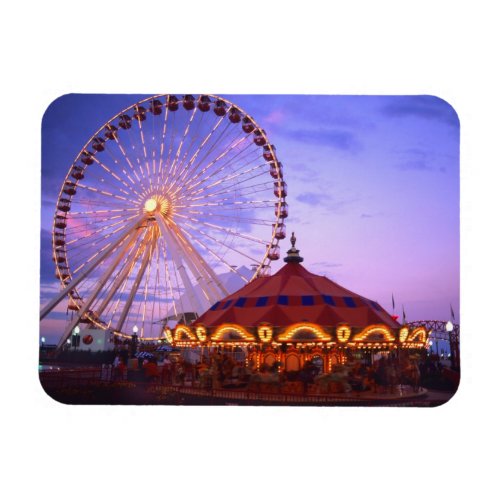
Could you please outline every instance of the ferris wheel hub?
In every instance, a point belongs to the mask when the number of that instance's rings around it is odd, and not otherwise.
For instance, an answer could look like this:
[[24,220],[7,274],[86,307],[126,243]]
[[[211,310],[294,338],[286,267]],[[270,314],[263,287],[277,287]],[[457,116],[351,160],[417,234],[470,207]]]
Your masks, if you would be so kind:
[[159,213],[166,217],[171,216],[173,208],[173,206],[169,198],[162,194],[155,194],[149,198],[144,201],[143,208],[144,212],[148,215],[154,215],[155,213]]
[[149,198],[144,204],[144,210],[149,213],[154,213],[158,208],[158,201],[153,198]]

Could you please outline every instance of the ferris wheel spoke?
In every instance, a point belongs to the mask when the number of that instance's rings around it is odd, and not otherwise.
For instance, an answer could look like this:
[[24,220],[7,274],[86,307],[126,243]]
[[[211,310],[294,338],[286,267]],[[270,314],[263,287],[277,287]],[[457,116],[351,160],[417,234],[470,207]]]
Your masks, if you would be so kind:
[[[215,158],[208,162],[207,159],[210,155],[213,149],[208,150],[204,157],[201,159],[193,169],[193,174],[191,178],[186,180],[177,186],[172,186],[172,188],[177,187],[174,191],[174,195],[178,193],[179,191],[187,189],[188,191],[192,183],[202,176],[219,161],[231,152],[235,148],[239,146],[246,138],[236,135],[234,139],[232,139],[229,145]],[[200,165],[205,165],[203,169],[199,170]],[[214,149],[216,144],[212,145]]]
[[[163,163],[165,167],[164,171],[163,171],[158,185],[164,184],[166,180],[169,176],[171,171],[171,164],[170,159],[174,149],[175,130],[175,118],[176,114],[174,111],[172,119],[172,124],[170,134],[170,138],[168,151],[166,159]],[[161,151],[161,155],[160,162],[163,157],[163,148]]]
[[[126,129],[126,135],[128,139],[131,148],[134,153],[134,159],[136,163],[141,174],[140,183],[142,184],[145,179],[145,174],[140,160],[137,152],[140,151],[140,147],[135,143],[133,135],[135,134],[135,128],[132,126]],[[137,169],[133,166],[134,173]]]
[[[137,120],[139,129],[142,147],[143,152],[144,156],[144,163],[146,168],[147,174],[147,179],[149,182],[149,186],[151,190],[152,188],[152,181],[149,162],[146,145],[145,142],[144,138],[144,134],[142,124],[142,120],[139,119]],[[139,110],[137,106],[136,109],[138,113],[140,111]],[[142,169],[142,165],[140,163],[141,167],[141,171]],[[153,123],[154,125],[154,119],[153,121],[152,119]]]
[[[179,269],[174,264],[173,269],[173,273],[175,281],[176,289],[178,293],[178,298],[180,306],[180,313],[182,316],[184,323],[187,323],[186,318],[187,318],[186,313],[197,310],[195,305],[194,307],[194,300],[186,288],[183,288],[180,286],[182,278],[179,275]],[[187,301],[189,302],[190,308],[185,304],[186,296],[187,294]],[[171,252],[172,260],[174,256]]]
[[[108,166],[101,161],[98,157],[98,155],[94,155],[93,159],[100,167],[116,181],[117,181],[123,186],[127,188],[128,190],[133,191],[137,194],[137,192],[125,181],[115,172]],[[126,191],[125,192],[126,195],[130,195],[130,193]]]
[[[234,130],[230,129],[231,123],[228,123],[219,136],[205,153],[204,155],[191,170],[192,175],[196,177],[198,171],[201,175],[203,172],[199,172],[199,166],[206,164],[206,160],[215,149],[218,144],[226,134],[229,129],[232,132]],[[189,183],[188,179],[183,179],[182,181],[174,191],[174,195],[182,191]],[[237,133],[234,138],[229,141],[231,142],[239,137]]]
[[223,286],[218,277],[208,265],[188,239],[186,239],[177,226],[173,224],[172,231],[176,239],[180,240],[179,248],[185,248],[188,250],[184,254],[188,261],[191,261],[199,274],[198,283],[210,304],[211,305],[218,300],[221,300],[224,296],[228,295],[228,290]]
[[[235,131],[234,125],[228,122],[225,127],[221,130],[219,134],[209,146],[207,146],[208,141],[212,136],[215,129],[213,129],[207,138],[200,147],[200,151],[197,151],[196,158],[203,148],[208,147],[204,153],[198,161],[194,165],[195,157],[192,158],[194,166],[191,171],[191,174],[196,174],[200,166],[206,164],[208,159],[213,151],[226,140],[231,144],[242,136],[238,132],[238,130]],[[218,129],[218,123],[216,127]]]
[[236,236],[236,237],[245,239],[260,244],[267,245],[269,242],[251,235],[246,234],[235,231],[216,224],[202,221],[196,218],[189,217],[185,217],[191,222],[205,226],[227,234],[232,236]]
[[169,176],[175,177],[177,170],[178,165],[177,165],[181,150],[188,133],[193,120],[195,116],[198,109],[199,108],[195,107],[191,115],[187,125],[184,132],[183,136],[180,142],[175,156],[171,166],[171,170],[169,170]]
[[[117,272],[114,277],[112,276],[101,290],[99,294],[94,301],[91,312],[97,317],[100,318],[102,314],[102,311],[99,312],[104,300],[105,302],[110,294],[110,291],[115,287],[116,281],[123,272],[127,265],[135,247],[135,242],[136,244],[138,237],[134,242],[129,245],[129,249],[127,255],[123,257],[122,262],[117,267]],[[87,288],[91,289],[92,285]]]
[[186,163],[186,159],[190,153],[192,149],[194,144],[198,141],[200,129],[202,124],[204,123],[204,119],[205,113],[201,113],[201,119],[197,123],[196,128],[193,133],[193,137],[181,158],[178,162],[178,166],[177,173],[172,181],[174,183],[176,183],[178,179],[182,176],[185,170]]
[[[249,179],[253,179],[263,175],[268,174],[268,171],[262,171],[262,167],[268,164],[259,164],[240,172],[235,173],[232,175],[226,176],[215,181],[211,184],[195,191],[190,193],[189,199],[197,199],[193,197],[200,193],[205,192],[209,192],[210,189],[219,185],[223,185],[235,179],[245,175],[250,174],[256,171],[261,170],[261,172],[257,172],[256,174],[241,181],[241,184],[245,182]],[[226,188],[230,190],[230,187]]]
[[[112,325],[119,306],[122,300],[122,296],[124,295],[124,291],[127,285],[127,283],[130,278],[131,274],[137,263],[141,253],[138,253],[131,267],[129,272],[126,276],[116,296],[117,298],[115,302],[111,307],[111,315],[109,320],[107,323],[107,328],[111,328]],[[143,238],[143,243],[145,240]]]
[[[99,250],[90,257],[89,258],[88,253],[93,251],[98,245],[103,245],[109,237],[108,235],[101,236],[91,241],[87,241],[81,244],[78,248],[78,252],[71,255],[71,262],[74,268],[74,273],[78,273],[82,268],[92,260],[98,256],[102,250]],[[123,226],[117,230],[124,229],[125,226]],[[83,259],[83,263],[79,264]]]
[[154,235],[149,235],[146,249],[144,250],[142,263],[135,279],[123,309],[119,318],[116,326],[116,330],[121,331],[133,301],[136,295],[137,290],[146,270],[148,264],[148,260],[149,250],[154,240]]
[[103,275],[98,279],[96,284],[94,287],[92,292],[78,312],[75,319],[71,321],[69,325],[67,326],[58,346],[60,348],[71,334],[76,325],[80,322],[81,317],[87,312],[102,288],[116,268],[129,246],[131,240],[137,236],[134,232],[130,232],[123,241],[123,245],[118,249],[115,257]]
[[[193,176],[177,189],[178,192],[181,189],[186,189],[189,191],[195,187],[196,187],[208,176],[216,175],[220,170],[220,168],[214,172],[206,175],[206,177],[202,177],[214,166],[229,154],[236,148],[245,141],[246,137],[237,137],[227,148],[214,159],[207,163],[203,168],[193,175]],[[250,144],[240,150],[240,152],[245,151]],[[197,182],[199,178],[203,178],[201,181]],[[229,159],[228,162],[232,160]]]
[[119,289],[129,277],[138,259],[142,253],[147,239],[144,236],[134,252],[134,247],[131,248],[128,256],[124,261],[124,263],[120,272],[114,281],[113,285],[106,296],[99,305],[99,307],[94,311],[97,317],[101,316]]
[[91,272],[109,255],[121,245],[124,245],[129,239],[138,225],[143,221],[141,220],[132,222],[122,234],[122,235],[113,242],[108,243],[103,249],[101,249],[102,254],[99,259],[96,259],[87,269],[74,279],[51,301],[43,308],[40,314],[40,319],[42,319],[66,296]]
[[255,263],[260,264],[260,261],[259,261],[254,258],[235,248],[228,246],[227,244],[220,240],[195,227],[188,223],[185,223],[185,226],[189,227],[191,230],[202,235],[211,240],[216,242],[217,244],[225,247],[233,251],[254,262]]
[[[150,174],[148,163],[148,158],[146,145],[145,143],[143,130],[142,125],[142,121],[143,120],[139,119],[137,121],[139,129],[142,147],[145,162],[147,166],[148,177]],[[139,112],[138,106],[136,106],[136,111]]]
[[80,183],[78,186],[81,188],[86,189],[92,192],[100,194],[105,196],[112,197],[121,201],[121,202],[125,201],[137,205],[139,204],[135,200],[131,200],[119,195],[114,194],[94,187],[85,185]]
[[[216,202],[211,202],[194,204],[186,205],[180,205],[176,208],[184,208],[207,207],[223,207],[222,210],[235,210],[235,208],[239,210],[259,208],[259,206],[266,207],[273,207],[277,200],[255,200],[235,201],[231,197],[227,198],[223,198]],[[223,203],[226,201],[232,201],[232,203]]]
[[[140,185],[141,183],[141,179],[138,175],[136,170],[131,160],[127,154],[125,149],[123,145],[121,143],[118,137],[116,139],[116,143],[121,153],[130,169],[131,173],[135,176],[136,180]],[[127,176],[132,183],[134,183],[134,182],[127,173]],[[123,168],[123,172],[125,173],[125,171]]]
[[[102,197],[87,198],[79,196],[74,196],[72,203],[72,212],[75,208],[79,210],[79,207],[88,208],[95,208],[93,207],[102,208],[106,208],[109,210],[119,207],[123,208],[124,204],[122,201],[118,202],[116,200],[112,200],[108,198],[103,199]],[[95,191],[92,196],[96,196]]]
[[229,164],[234,161],[237,157],[248,149],[253,143],[249,143],[231,158],[227,159],[227,161],[221,165],[216,170],[212,172],[206,177],[200,181],[197,180],[204,174],[212,167],[217,164],[220,160],[230,153],[246,139],[245,136],[234,143],[227,149],[216,158],[205,166],[198,174],[194,175],[192,179],[184,187],[189,191],[200,185],[204,182],[206,182],[207,177],[211,177],[215,176],[219,174],[226,169]]
[[[236,192],[238,197],[243,197],[264,192],[269,192],[273,188],[272,184],[267,181],[255,184],[242,186],[238,188],[236,187],[245,182],[243,181],[239,183],[236,183],[232,186],[226,187],[218,191],[209,192],[203,196],[188,198],[185,202],[193,202],[203,200],[208,200],[212,202],[219,200],[220,201],[231,199],[234,199],[234,193]],[[225,195],[233,195],[228,198],[220,198]]]
[[162,169],[163,165],[163,155],[165,147],[165,141],[167,130],[167,126],[169,114],[168,106],[165,106],[165,111],[162,132],[162,137],[160,143],[159,159],[158,164],[156,184],[157,189],[160,189],[160,179],[162,179],[163,175]]
[[167,303],[166,317],[168,321],[168,313],[169,309],[168,304],[168,292],[170,289],[170,296],[172,300],[172,307],[174,311],[174,315],[177,316],[177,310],[172,283],[170,276],[170,273],[168,269],[168,263],[169,261],[167,257],[166,244],[164,240],[160,238],[160,244],[162,252],[164,259],[164,269],[166,280],[167,286],[165,287]]
[[[74,269],[73,273],[76,274],[86,265],[96,258],[103,252],[106,247],[107,249],[107,245],[104,246],[104,247],[99,250],[89,257],[81,264]],[[107,239],[109,239],[112,235],[117,233],[122,228],[118,228],[112,233],[107,234],[102,237],[101,242],[103,242]],[[79,254],[75,254],[74,258],[76,261],[76,259],[81,253]],[[90,245],[91,247],[96,245]]]
[[141,337],[144,337],[144,333],[146,313],[146,308],[148,300],[149,284],[150,275],[153,259],[152,260],[153,253],[155,249],[156,243],[157,238],[156,231],[154,231],[154,235],[152,236],[153,240],[148,250],[148,261],[146,274],[146,278],[143,285],[144,289],[142,305],[142,316]]
[[[184,163],[182,167],[178,177],[174,182],[178,182],[182,183],[191,169],[197,157],[207,143],[219,127],[225,118],[222,115],[215,125],[206,136],[196,150],[187,163]],[[226,130],[230,125],[230,123],[227,123]]]
[[219,255],[213,251],[200,239],[194,236],[190,233],[183,227],[179,225],[179,229],[191,240],[197,242],[201,246],[208,252],[216,259],[225,266],[227,267],[227,269],[242,278],[244,282],[248,283],[249,280],[243,275],[240,273],[231,265]]
[[[162,248],[165,261],[165,272],[167,277],[168,287],[172,301],[172,308],[174,311],[175,318],[178,318],[182,315],[185,321],[186,318],[185,313],[190,311],[184,305],[185,297],[181,291],[185,292],[186,290],[180,288],[180,281],[174,260],[172,252],[167,249],[167,243],[163,237],[159,239]],[[169,267],[167,263],[170,263],[172,267],[171,273],[168,268]],[[168,316],[167,321],[168,323]]]
[[126,227],[127,221],[134,219],[132,218],[125,219],[121,219],[112,224],[102,223],[104,224],[91,226],[90,224],[77,227],[75,230],[67,232],[65,246],[70,247],[76,243],[82,248],[86,245],[95,246],[97,242],[102,242],[116,234]]
[[134,211],[135,212],[138,210],[134,208],[130,208],[128,209],[107,209],[103,210],[83,211],[72,211],[71,214],[73,217],[77,215],[84,215],[89,216],[87,215],[101,216],[106,215],[110,213],[116,213],[129,212]]
[[153,300],[153,304],[151,310],[151,315],[149,320],[150,322],[150,337],[154,336],[153,335],[153,325],[155,321],[155,310],[157,296],[159,298],[158,303],[158,317],[162,318],[161,317],[161,301],[159,295],[159,291],[158,291],[160,283],[160,260],[159,258],[160,254],[160,250],[157,244],[155,248],[156,260],[156,272],[154,282],[154,289],[152,295]]
[[[130,182],[129,186],[130,190],[134,192],[137,196],[139,194],[135,188],[136,184],[132,176],[134,175],[134,170],[132,165],[126,154],[126,153],[119,140],[118,133],[114,137],[114,141],[117,149],[119,150],[121,155],[123,158],[119,159],[114,153],[111,147],[107,147],[105,150],[115,168],[120,170],[120,173],[124,175],[128,180]],[[108,165],[107,165],[113,173],[117,173]],[[125,168],[128,164],[130,171]],[[139,178],[138,180],[136,176],[137,182],[139,182]],[[126,160],[124,165],[123,160]],[[124,184],[127,181],[123,180]]]
[[157,213],[154,216],[158,224],[161,234],[164,239],[166,244],[172,249],[171,253],[175,266],[175,270],[179,272],[182,282],[188,293],[188,298],[193,309],[195,311],[199,314],[204,310],[203,305],[200,301],[198,296],[195,291],[191,281],[188,275],[182,260],[183,251],[182,250],[177,243],[176,239],[172,236],[171,232],[163,216]]
[[[232,221],[243,223],[247,223],[257,225],[267,226],[271,226],[276,223],[276,220],[270,220],[254,218],[251,218],[233,215],[227,215],[218,213],[199,211],[188,210],[183,213],[186,214],[200,215],[209,217],[213,220]],[[179,216],[179,214],[176,215]]]
[[[84,234],[88,236],[92,233],[93,226],[98,226],[100,230],[104,231],[111,228],[137,218],[137,214],[125,218],[119,215],[111,217],[98,220],[99,219],[92,219],[82,224],[80,219],[78,224],[74,224],[67,228],[65,233],[66,237]],[[102,226],[101,224],[109,222],[110,221],[116,221],[118,222],[108,225]],[[115,229],[111,234],[115,234]]]

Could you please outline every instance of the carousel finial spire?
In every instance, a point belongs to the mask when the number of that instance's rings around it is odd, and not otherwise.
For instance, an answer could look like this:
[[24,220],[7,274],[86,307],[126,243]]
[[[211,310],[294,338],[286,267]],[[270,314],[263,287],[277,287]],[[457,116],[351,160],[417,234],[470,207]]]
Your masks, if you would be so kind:
[[299,254],[299,250],[295,248],[296,239],[295,234],[293,231],[290,240],[292,247],[287,252],[287,257],[283,258],[286,263],[299,263],[303,261],[304,259]]

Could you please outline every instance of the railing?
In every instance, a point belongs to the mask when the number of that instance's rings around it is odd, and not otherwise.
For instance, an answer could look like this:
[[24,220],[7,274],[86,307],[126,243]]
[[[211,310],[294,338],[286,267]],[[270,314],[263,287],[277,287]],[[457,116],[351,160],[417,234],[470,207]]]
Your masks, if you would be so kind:
[[[356,400],[363,402],[364,398],[355,399],[352,395],[326,394],[285,394],[277,392],[259,392],[242,390],[212,389],[206,389],[194,387],[178,386],[168,386],[168,392],[175,392],[181,394],[226,400],[287,403],[339,403]],[[419,394],[407,394],[408,399],[417,396],[422,396],[426,393],[423,392]],[[390,401],[396,398],[387,393],[387,400]],[[406,396],[399,396],[399,400],[404,399]],[[383,400],[383,397],[377,401]]]
[[[292,392],[282,392],[292,388],[276,385],[271,390],[269,387],[241,389],[236,388],[232,389],[194,386],[164,383],[160,379],[153,382],[147,382],[140,380],[132,380],[136,377],[128,377],[128,382],[132,383],[133,387],[141,391],[155,392],[162,395],[173,394],[184,395],[223,401],[266,403],[303,404],[325,404],[368,401],[370,400],[359,393],[321,393],[313,392],[316,388],[310,387],[308,392],[303,392],[303,385],[295,383]],[[126,382],[127,380],[116,380],[111,367],[106,365],[102,367],[74,369],[62,368],[58,370],[43,371],[39,373],[41,383],[44,388],[50,390],[96,386],[105,386],[112,387],[115,382]],[[406,398],[413,398],[424,395],[424,391],[419,394],[412,393],[395,395],[389,394],[379,394],[377,402],[385,401],[397,404],[398,399],[402,404]]]
[[49,370],[39,372],[39,376],[41,384],[45,388],[81,387],[95,384],[95,383],[106,379],[103,375],[103,368],[94,368],[66,369],[65,368]]

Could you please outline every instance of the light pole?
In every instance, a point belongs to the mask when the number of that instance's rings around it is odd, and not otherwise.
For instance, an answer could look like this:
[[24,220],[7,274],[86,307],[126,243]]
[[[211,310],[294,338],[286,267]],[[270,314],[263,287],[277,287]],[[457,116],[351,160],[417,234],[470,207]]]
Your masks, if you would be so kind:
[[134,324],[133,331],[131,347],[131,357],[133,357],[135,355],[137,347],[137,334],[139,330],[138,326]]
[[76,347],[79,346],[79,342],[80,338],[79,335],[80,331],[80,327],[78,325],[74,327],[73,334],[73,339],[72,344],[76,351]]
[[449,339],[449,340],[451,364],[452,368],[456,368],[455,349],[455,345],[452,333],[454,330],[454,326],[451,320],[450,320],[446,323],[445,328],[448,333]]

